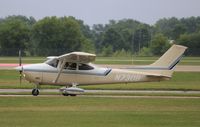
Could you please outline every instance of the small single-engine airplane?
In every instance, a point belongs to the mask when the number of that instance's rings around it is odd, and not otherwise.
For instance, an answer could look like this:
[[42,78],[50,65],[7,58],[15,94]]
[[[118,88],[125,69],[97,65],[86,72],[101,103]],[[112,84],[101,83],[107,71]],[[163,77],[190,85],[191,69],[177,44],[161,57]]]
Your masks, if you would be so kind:
[[114,69],[108,68],[98,67],[91,63],[95,60],[96,55],[88,53],[82,52],[73,52],[59,56],[55,56],[47,57],[49,59],[43,63],[26,65],[21,66],[21,56],[20,59],[20,66],[15,69],[21,72],[19,74],[23,74],[24,78],[30,82],[36,84],[36,87],[32,91],[32,95],[36,96],[39,95],[39,86],[44,84],[51,85],[61,85],[66,86],[60,89],[63,95],[68,96],[75,96],[85,91],[82,89],[77,87],[77,85],[107,84],[122,83],[142,82],[146,82],[166,80],[170,79],[174,70],[175,65],[179,62],[181,58],[187,47],[179,45],[173,45],[169,50],[156,61],[152,64],[144,66],[137,66],[129,68]]

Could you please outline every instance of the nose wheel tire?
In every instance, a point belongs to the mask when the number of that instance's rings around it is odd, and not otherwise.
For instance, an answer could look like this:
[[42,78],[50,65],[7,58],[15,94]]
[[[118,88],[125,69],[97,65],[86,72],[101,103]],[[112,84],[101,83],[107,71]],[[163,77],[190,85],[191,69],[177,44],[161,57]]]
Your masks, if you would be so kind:
[[39,94],[39,90],[37,89],[33,89],[32,92],[33,97],[34,96],[38,96]]

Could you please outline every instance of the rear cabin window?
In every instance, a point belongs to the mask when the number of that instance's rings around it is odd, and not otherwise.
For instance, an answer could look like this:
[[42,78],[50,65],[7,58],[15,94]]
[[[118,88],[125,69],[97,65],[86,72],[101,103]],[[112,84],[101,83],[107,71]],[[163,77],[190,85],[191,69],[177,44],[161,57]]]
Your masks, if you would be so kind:
[[86,64],[79,64],[79,70],[90,70],[94,69],[94,68]]

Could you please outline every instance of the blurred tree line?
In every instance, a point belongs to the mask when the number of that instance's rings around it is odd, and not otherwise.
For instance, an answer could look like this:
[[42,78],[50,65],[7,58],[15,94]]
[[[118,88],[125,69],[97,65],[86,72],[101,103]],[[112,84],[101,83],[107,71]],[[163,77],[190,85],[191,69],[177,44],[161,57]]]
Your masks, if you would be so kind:
[[35,20],[34,17],[27,17],[19,15],[20,16],[9,16],[5,18],[0,18],[0,56],[17,56],[19,48],[23,51],[23,55],[28,56],[40,56],[59,55],[73,51],[83,51],[93,53],[104,56],[122,56],[141,55],[145,56],[156,55],[160,55],[166,51],[170,47],[171,43],[181,44],[189,47],[189,50],[187,51],[187,55],[194,56],[200,56],[200,17],[194,17],[184,18],[178,19],[174,17],[170,18],[165,18],[158,20],[153,26],[131,19],[125,19],[117,21],[115,20],[110,20],[108,24],[96,24],[90,27],[81,20],[75,18],[71,16],[67,17],[46,17],[38,21]]

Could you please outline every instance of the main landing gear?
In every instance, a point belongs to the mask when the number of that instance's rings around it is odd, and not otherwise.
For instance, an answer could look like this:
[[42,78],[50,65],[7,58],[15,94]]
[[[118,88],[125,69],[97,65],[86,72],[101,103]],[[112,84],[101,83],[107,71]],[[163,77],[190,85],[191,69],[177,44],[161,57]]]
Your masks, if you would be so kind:
[[76,94],[72,94],[62,93],[63,96],[76,96]]
[[84,93],[84,90],[75,86],[74,84],[72,87],[64,87],[60,88],[60,92],[61,92],[63,96],[74,96]]

